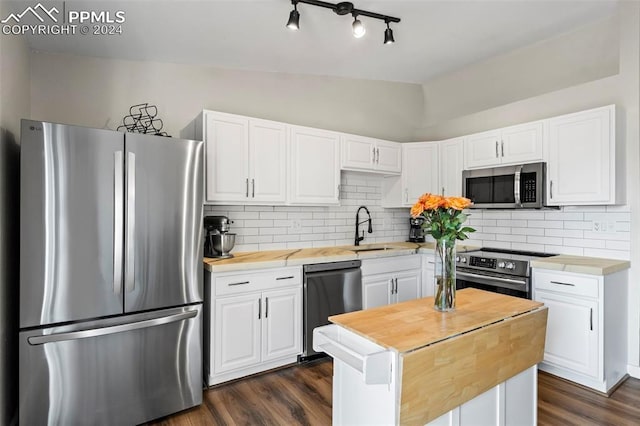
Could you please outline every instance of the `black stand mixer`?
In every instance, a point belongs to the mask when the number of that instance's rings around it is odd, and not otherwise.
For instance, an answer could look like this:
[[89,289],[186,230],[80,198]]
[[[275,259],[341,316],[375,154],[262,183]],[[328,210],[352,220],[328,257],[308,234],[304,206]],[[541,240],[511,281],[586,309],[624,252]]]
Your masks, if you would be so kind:
[[204,227],[206,232],[204,246],[204,256],[212,258],[229,258],[234,256],[229,253],[234,248],[236,233],[228,233],[230,224],[234,223],[225,216],[204,216]]

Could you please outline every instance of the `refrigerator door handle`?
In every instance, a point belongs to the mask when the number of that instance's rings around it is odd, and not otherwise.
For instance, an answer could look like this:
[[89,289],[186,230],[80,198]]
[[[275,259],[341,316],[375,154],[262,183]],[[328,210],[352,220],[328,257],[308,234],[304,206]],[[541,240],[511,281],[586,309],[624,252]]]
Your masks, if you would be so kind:
[[86,338],[101,336],[130,331],[162,325],[185,320],[194,317],[199,313],[196,309],[191,311],[184,312],[163,317],[124,324],[106,327],[70,332],[65,332],[39,336],[32,336],[27,339],[29,344],[34,345],[40,345],[50,343],[76,340]]
[[122,292],[123,245],[123,240],[124,190],[124,186],[123,151],[114,151],[114,194],[113,249],[113,292],[118,295]]
[[127,202],[126,207],[126,235],[125,242],[126,246],[125,251],[125,288],[126,292],[132,292],[135,288],[134,240],[135,236],[135,189],[136,177],[135,154],[131,152],[127,152],[127,171],[126,182],[127,180],[126,195]]

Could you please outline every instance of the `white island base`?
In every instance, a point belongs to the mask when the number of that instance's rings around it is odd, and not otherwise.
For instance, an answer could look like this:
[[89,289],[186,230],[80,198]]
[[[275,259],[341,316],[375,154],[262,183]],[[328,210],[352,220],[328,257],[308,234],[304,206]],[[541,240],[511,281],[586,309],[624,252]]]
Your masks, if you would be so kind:
[[[537,366],[532,366],[526,370],[426,424],[441,426],[533,426],[537,424]],[[334,358],[333,367],[333,425],[394,425],[399,415],[397,402],[399,395],[396,377],[388,384],[365,384],[363,374],[338,358]],[[428,392],[429,384],[425,382],[425,388]]]

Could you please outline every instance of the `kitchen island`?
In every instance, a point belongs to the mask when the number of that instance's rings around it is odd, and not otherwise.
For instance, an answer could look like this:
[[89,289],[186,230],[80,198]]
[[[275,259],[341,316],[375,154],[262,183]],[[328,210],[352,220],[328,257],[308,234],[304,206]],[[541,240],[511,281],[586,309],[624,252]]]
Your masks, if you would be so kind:
[[333,402],[333,424],[368,424],[531,425],[536,425],[537,377],[536,366],[543,358],[547,313],[547,308],[538,302],[469,288],[457,292],[457,306],[454,312],[443,313],[433,310],[433,298],[426,298],[330,317],[331,324],[314,330],[313,349],[326,352],[334,358]]

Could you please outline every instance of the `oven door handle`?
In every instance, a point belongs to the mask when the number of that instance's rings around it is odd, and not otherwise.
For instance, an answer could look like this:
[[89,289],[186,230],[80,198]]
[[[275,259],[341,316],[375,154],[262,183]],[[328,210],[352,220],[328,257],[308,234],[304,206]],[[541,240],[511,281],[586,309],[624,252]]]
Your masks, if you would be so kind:
[[526,285],[526,281],[520,280],[510,279],[492,276],[482,275],[458,271],[456,271],[456,276],[459,277],[466,278],[487,280],[491,280],[504,283],[522,285]]

